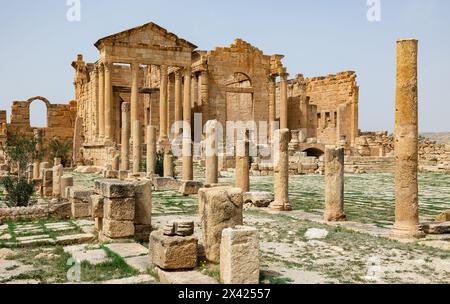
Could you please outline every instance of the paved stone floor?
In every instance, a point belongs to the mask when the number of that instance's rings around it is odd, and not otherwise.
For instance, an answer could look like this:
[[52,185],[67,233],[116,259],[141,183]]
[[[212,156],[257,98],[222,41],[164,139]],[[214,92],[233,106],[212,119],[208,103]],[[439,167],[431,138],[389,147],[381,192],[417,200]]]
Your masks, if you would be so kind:
[[[322,221],[321,214],[323,184],[321,176],[298,176],[291,179],[291,197],[295,211],[287,213],[272,212],[266,209],[250,209],[245,211],[244,218],[245,224],[257,227],[260,235],[262,273],[260,282],[281,284],[292,283],[356,283],[360,284],[375,283],[450,283],[450,235],[436,236],[410,243],[401,243],[387,238],[393,219],[393,200],[392,175],[380,174],[352,175],[346,177],[346,206],[350,222],[328,225]],[[176,275],[153,271],[148,266],[147,243],[100,244],[92,240],[93,224],[91,220],[75,221],[44,221],[9,223],[0,226],[0,283],[65,283],[148,284],[192,281],[200,283],[216,282],[220,271],[217,266],[208,264],[201,258],[198,271],[180,273]],[[195,220],[196,234],[201,241],[200,218],[196,215],[197,197],[183,197],[175,192],[154,192],[153,196],[154,212],[152,222],[154,230],[160,227],[169,220],[177,218]],[[450,193],[448,175],[424,174],[421,178],[421,213],[430,219],[442,210],[450,208]],[[271,190],[271,177],[252,178],[252,190]],[[91,185],[98,176],[78,175],[76,184]],[[221,182],[232,182],[232,177],[222,178]]]

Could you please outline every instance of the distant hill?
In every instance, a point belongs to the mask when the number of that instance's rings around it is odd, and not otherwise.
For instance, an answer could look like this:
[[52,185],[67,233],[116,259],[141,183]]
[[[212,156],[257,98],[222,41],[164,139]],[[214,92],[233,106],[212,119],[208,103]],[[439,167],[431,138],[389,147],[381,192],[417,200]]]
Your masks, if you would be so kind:
[[422,133],[421,136],[428,138],[439,143],[442,143],[450,145],[450,132],[444,132],[440,133]]

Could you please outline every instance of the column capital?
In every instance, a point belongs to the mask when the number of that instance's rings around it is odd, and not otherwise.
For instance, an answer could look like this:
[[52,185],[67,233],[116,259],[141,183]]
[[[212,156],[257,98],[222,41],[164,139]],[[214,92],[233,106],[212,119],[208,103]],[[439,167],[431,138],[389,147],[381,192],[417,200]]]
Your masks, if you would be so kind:
[[126,113],[130,112],[131,108],[131,103],[127,102],[123,102],[121,107],[122,111],[122,112]]
[[160,65],[159,67],[161,74],[161,76],[165,75],[164,76],[168,75],[168,66],[166,65]]
[[182,74],[181,69],[178,69],[178,70],[174,72],[175,80],[181,80],[182,78]]
[[109,70],[112,69],[114,62],[110,61],[104,61],[103,64],[103,66],[105,70]]

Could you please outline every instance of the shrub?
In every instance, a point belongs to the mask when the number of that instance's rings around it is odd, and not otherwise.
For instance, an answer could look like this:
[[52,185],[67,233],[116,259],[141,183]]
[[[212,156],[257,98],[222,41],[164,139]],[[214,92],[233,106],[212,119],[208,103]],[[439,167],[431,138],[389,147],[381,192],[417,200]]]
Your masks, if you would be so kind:
[[34,182],[29,183],[26,179],[22,177],[16,178],[9,175],[2,178],[0,182],[5,189],[6,193],[5,198],[5,202],[8,207],[28,207],[30,200],[34,193]]

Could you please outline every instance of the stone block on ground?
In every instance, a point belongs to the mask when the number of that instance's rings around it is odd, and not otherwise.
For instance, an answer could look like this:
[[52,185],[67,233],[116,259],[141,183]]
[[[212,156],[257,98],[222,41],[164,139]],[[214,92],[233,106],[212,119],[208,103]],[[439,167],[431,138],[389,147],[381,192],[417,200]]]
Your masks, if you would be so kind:
[[103,219],[103,227],[102,231],[105,235],[107,237],[112,239],[123,238],[129,238],[134,236],[134,234],[135,230],[133,221],[119,221],[108,219],[104,218],[106,219]]
[[95,187],[99,194],[106,198],[131,198],[135,196],[135,188],[133,183],[131,182],[116,180],[102,180],[97,182],[96,180]]
[[193,269],[197,266],[198,242],[197,238],[193,236],[186,237],[172,236],[165,236],[162,231],[151,232],[149,248],[150,262],[154,265],[165,270],[174,270]]
[[152,201],[152,181],[147,179],[135,182],[135,217],[134,219],[135,225],[151,225]]
[[219,284],[216,280],[209,276],[203,274],[197,271],[180,271],[174,272],[166,271],[159,269],[157,269],[159,280],[161,284],[171,284],[175,285],[190,284],[204,285],[215,284]]
[[261,208],[268,207],[274,200],[274,196],[272,193],[266,192],[247,192],[243,194],[243,203],[246,204],[251,204],[256,207]]
[[110,199],[106,198],[104,201],[104,217],[107,219],[119,221],[134,221],[135,215],[135,198],[116,198]]
[[136,243],[114,243],[112,244],[105,245],[106,249],[107,248],[118,255],[123,258],[127,258],[140,256],[144,255],[147,256],[148,252],[148,248],[145,247],[140,244]]
[[426,224],[422,225],[422,230],[427,234],[450,234],[450,221],[446,222],[438,223],[434,223]]
[[199,189],[203,188],[203,183],[196,181],[184,181],[181,186],[179,190],[180,193],[185,196],[194,195],[198,194]]
[[219,263],[220,259],[220,246],[223,229],[230,228],[243,224],[243,194],[241,189],[229,187],[219,187],[215,188],[208,188],[200,189],[199,194],[199,211],[201,218],[205,250],[207,259],[214,263]]
[[165,191],[170,190],[177,191],[179,190],[181,186],[181,182],[173,178],[167,177],[158,177],[154,178],[153,186],[155,191]]
[[223,230],[220,254],[220,274],[221,282],[225,284],[259,284],[260,270],[259,247],[259,243],[258,232],[256,228],[240,226],[236,226],[235,228],[228,228]]
[[91,217],[91,205],[88,203],[80,203],[72,202],[71,205],[71,212],[72,218],[78,219],[79,218],[84,218]]
[[440,214],[436,217],[436,222],[445,222],[450,221],[450,210],[446,211]]

